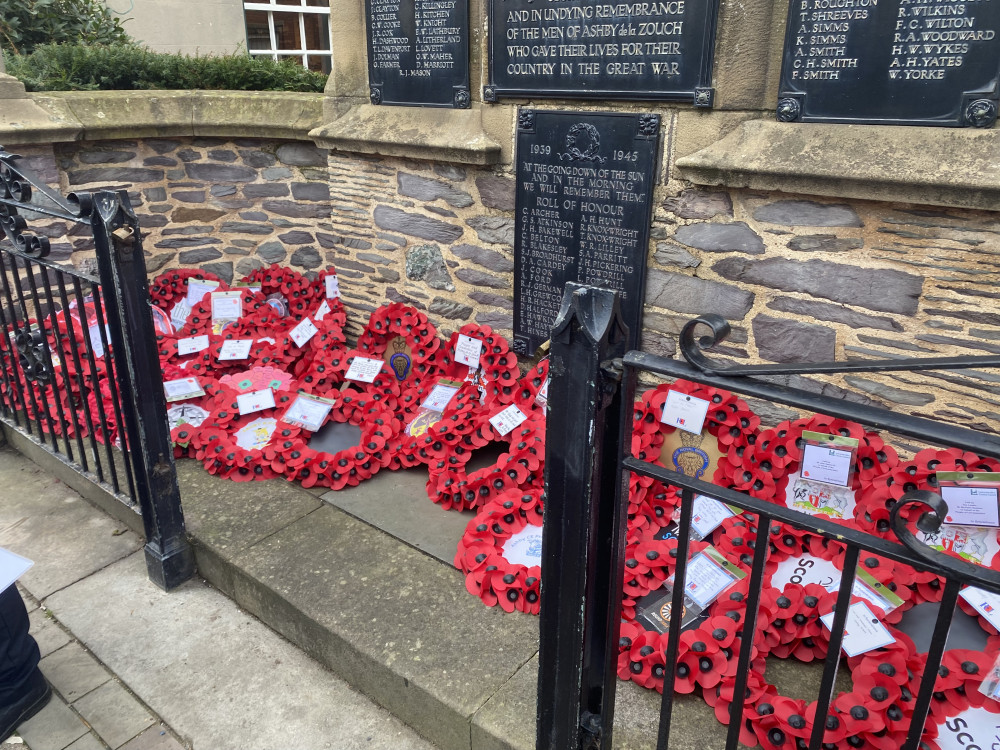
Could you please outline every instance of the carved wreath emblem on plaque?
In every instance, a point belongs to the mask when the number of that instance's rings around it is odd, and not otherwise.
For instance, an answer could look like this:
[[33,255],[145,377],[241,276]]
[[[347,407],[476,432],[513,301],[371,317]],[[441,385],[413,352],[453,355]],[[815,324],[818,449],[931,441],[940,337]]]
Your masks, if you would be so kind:
[[521,111],[518,115],[518,127],[522,130],[530,130],[534,128],[534,112],[530,111]]
[[370,100],[373,105],[378,105],[382,103],[382,96],[380,88],[372,86],[370,89]]
[[469,108],[471,104],[471,98],[470,93],[467,89],[461,88],[455,91],[454,98],[454,106],[457,108]]
[[607,158],[599,156],[600,142],[600,134],[596,127],[589,123],[577,123],[571,127],[567,133],[565,142],[567,151],[558,154],[560,160],[579,161],[595,161],[599,163],[605,162]]

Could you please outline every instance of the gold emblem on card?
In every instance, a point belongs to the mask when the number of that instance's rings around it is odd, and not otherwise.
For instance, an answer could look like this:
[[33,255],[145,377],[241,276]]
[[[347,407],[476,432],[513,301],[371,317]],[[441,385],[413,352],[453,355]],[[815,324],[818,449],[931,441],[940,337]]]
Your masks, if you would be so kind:
[[723,453],[719,449],[717,439],[706,430],[697,435],[680,429],[676,429],[665,434],[660,456],[661,463],[665,466],[676,470],[695,478],[711,481]]

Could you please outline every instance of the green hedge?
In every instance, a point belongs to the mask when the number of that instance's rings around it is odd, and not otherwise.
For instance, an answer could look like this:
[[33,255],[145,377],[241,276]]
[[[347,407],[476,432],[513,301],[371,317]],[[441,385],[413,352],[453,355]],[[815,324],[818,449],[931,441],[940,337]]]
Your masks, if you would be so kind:
[[38,45],[59,42],[100,44],[123,43],[131,41],[122,24],[100,0],[0,0],[0,49],[19,54],[30,54]]
[[323,92],[327,75],[306,70],[293,60],[276,61],[239,53],[222,56],[187,56],[179,54],[157,53],[133,44],[47,44],[37,46],[30,55],[5,55],[7,73],[21,79],[28,91],[174,89],[242,90],[265,90]]

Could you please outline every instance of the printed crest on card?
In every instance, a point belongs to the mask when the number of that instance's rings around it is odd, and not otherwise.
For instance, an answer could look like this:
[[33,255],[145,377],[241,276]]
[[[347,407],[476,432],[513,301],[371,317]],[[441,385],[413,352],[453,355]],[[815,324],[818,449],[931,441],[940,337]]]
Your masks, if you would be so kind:
[[930,533],[917,530],[917,537],[927,545],[940,551],[950,552],[979,565],[989,565],[1000,549],[1000,545],[997,541],[997,529],[951,525],[942,527],[939,531]]
[[786,496],[786,505],[792,509],[799,510],[815,515],[826,515],[832,518],[852,518],[856,502],[855,491],[848,487],[842,487],[809,480],[798,475],[790,478]]
[[696,435],[680,429],[676,429],[664,435],[664,441],[661,451],[661,462],[666,466],[674,469],[694,478],[711,480],[720,459],[724,455],[719,451],[717,438],[705,430]]
[[409,424],[406,429],[408,435],[412,437],[419,437],[423,435],[435,424],[442,418],[442,412],[425,409],[420,411],[414,419]]

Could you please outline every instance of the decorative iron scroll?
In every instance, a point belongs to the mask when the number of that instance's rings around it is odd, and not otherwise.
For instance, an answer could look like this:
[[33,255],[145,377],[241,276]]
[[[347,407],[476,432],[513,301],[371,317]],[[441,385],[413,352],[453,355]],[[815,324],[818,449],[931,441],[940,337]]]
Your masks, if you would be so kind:
[[[7,237],[18,251],[32,258],[45,258],[50,250],[50,242],[48,238],[27,231],[27,222],[18,210],[26,210],[79,223],[84,213],[79,201],[67,200],[44,184],[38,176],[18,163],[23,157],[8,152],[0,145],[0,225]],[[30,203],[35,192],[47,197],[56,208]]]

